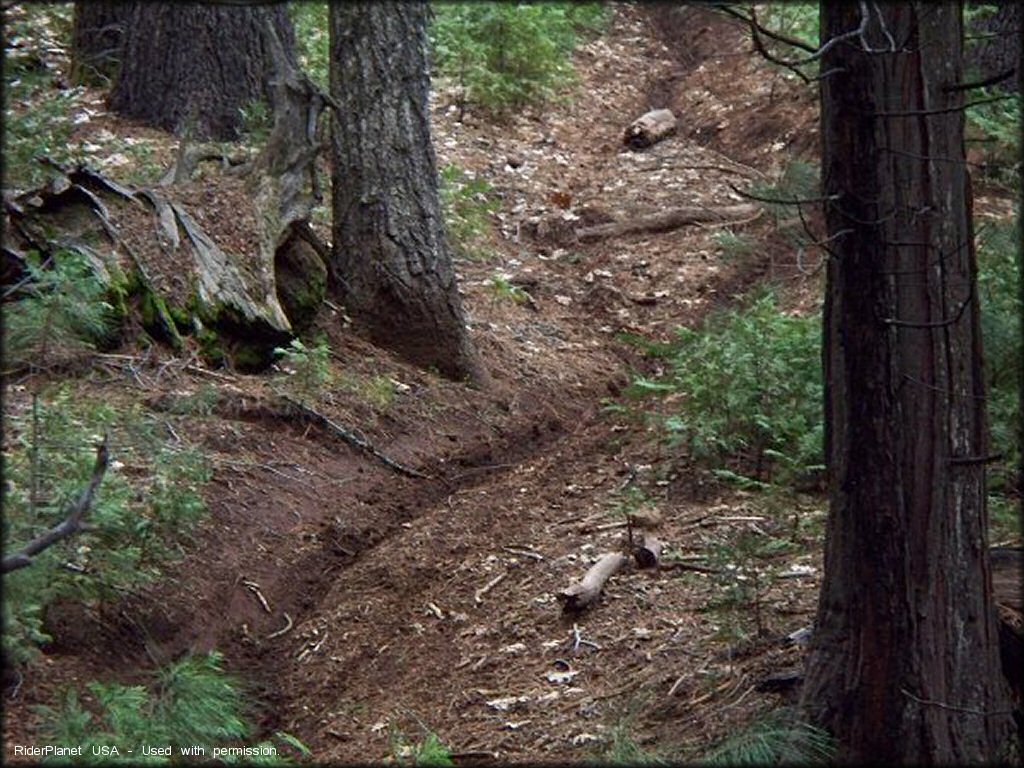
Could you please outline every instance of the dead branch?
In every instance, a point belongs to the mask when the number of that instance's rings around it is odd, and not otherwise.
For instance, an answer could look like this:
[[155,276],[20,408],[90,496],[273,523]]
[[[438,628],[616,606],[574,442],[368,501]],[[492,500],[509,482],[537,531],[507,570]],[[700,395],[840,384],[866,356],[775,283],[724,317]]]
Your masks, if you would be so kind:
[[581,610],[595,601],[602,593],[605,583],[609,578],[628,564],[630,558],[618,553],[608,553],[601,557],[587,572],[581,581],[571,585],[556,596],[563,602],[563,612],[573,612]]
[[410,477],[425,479],[426,475],[394,460],[377,450],[372,444],[336,423],[323,414],[300,402],[286,396],[281,396],[284,401],[311,420],[349,444],[369,454],[395,471]]
[[62,539],[68,538],[81,528],[82,519],[91,506],[96,491],[108,467],[109,461],[108,440],[105,434],[103,440],[97,447],[96,459],[90,480],[78,497],[65,511],[66,515],[64,520],[32,541],[19,551],[5,557],[0,564],[0,573],[7,573],[31,565],[34,557]]
[[747,204],[714,208],[688,206],[665,211],[637,216],[631,219],[575,229],[575,237],[580,242],[589,242],[628,234],[670,231],[688,225],[707,223],[717,223],[738,224],[759,214],[759,207]]

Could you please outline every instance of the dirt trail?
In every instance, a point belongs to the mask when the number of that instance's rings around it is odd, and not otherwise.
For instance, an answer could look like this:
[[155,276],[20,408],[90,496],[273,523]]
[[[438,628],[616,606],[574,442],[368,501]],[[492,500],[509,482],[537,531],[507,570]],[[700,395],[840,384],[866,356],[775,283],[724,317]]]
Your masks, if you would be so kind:
[[[722,589],[704,574],[628,573],[614,579],[599,607],[577,618],[563,618],[554,595],[622,539],[617,510],[631,494],[643,494],[665,519],[661,534],[675,554],[704,554],[717,528],[743,525],[744,497],[707,492],[639,421],[604,411],[605,399],[619,394],[631,366],[644,365],[637,352],[616,339],[623,330],[664,337],[678,324],[690,324],[769,271],[788,269],[766,220],[750,224],[766,251],[734,260],[723,259],[707,226],[572,246],[533,240],[526,234],[538,218],[578,221],[684,205],[722,206],[743,200],[730,185],[746,187],[813,143],[812,95],[759,63],[738,27],[698,10],[618,5],[609,33],[587,44],[575,55],[580,81],[566,107],[518,116],[501,128],[457,118],[443,91],[434,98],[435,134],[440,164],[453,161],[486,177],[502,199],[493,257],[458,265],[475,338],[495,378],[494,389],[475,392],[409,367],[345,332],[336,311],[325,309],[320,324],[349,383],[321,406],[333,419],[360,428],[379,449],[430,477],[405,478],[315,428],[274,411],[269,389],[259,377],[228,375],[214,381],[223,404],[208,418],[168,416],[168,423],[210,452],[217,473],[206,494],[212,515],[169,583],[112,609],[56,615],[48,667],[82,679],[173,657],[190,648],[219,648],[267,704],[262,726],[294,733],[322,761],[365,761],[386,758],[395,729],[418,741],[429,728],[457,754],[505,761],[583,760],[608,747],[619,724],[640,744],[696,750],[777,700],[751,688],[757,670],[785,665],[795,652],[778,638],[807,622],[813,599],[813,578],[764,594],[763,637],[756,644],[730,644],[720,617],[704,609]],[[641,153],[624,151],[621,132],[636,116],[653,107],[671,107],[682,121],[678,135]],[[487,284],[497,270],[528,287],[533,303],[504,301]],[[13,704],[25,724],[57,673]],[[181,371],[162,381],[165,391],[196,392],[204,382]],[[376,403],[369,384],[382,378],[393,383],[387,402]]]

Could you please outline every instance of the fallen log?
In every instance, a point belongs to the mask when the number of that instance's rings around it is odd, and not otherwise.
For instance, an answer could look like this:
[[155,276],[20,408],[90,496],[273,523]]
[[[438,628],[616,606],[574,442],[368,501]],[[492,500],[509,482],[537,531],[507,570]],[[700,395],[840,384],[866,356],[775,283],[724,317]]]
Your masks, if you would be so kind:
[[648,112],[638,118],[624,131],[624,143],[634,149],[642,149],[650,146],[668,137],[676,132],[677,122],[675,115],[669,109],[656,109]]
[[739,204],[715,208],[688,206],[639,216],[626,220],[619,220],[604,224],[575,229],[574,235],[579,242],[589,242],[628,234],[669,231],[693,224],[712,223],[729,223],[733,224],[746,223],[755,219],[761,214],[761,207],[751,204]]
[[556,596],[563,602],[563,612],[577,612],[594,602],[600,595],[607,580],[630,562],[627,556],[617,553],[609,553],[602,556],[587,572],[582,580],[571,585]]
[[644,569],[657,566],[660,553],[662,548],[662,544],[653,534],[645,532],[642,536],[639,544],[633,549],[633,556],[638,568]]

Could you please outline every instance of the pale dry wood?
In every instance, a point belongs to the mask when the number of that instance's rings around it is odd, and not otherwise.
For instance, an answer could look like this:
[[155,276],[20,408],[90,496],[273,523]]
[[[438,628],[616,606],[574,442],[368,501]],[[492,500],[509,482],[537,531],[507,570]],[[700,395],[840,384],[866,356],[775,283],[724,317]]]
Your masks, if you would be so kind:
[[608,579],[628,564],[630,558],[618,553],[609,553],[602,556],[587,572],[582,580],[571,585],[556,596],[563,602],[563,612],[569,612],[578,611],[593,603],[601,594],[605,584]]
[[635,216],[629,219],[575,229],[575,237],[580,242],[590,242],[629,234],[666,232],[689,225],[711,223],[743,223],[760,214],[760,208],[752,203],[715,207],[685,206],[669,210]]
[[652,145],[675,133],[677,128],[677,120],[674,114],[669,109],[656,109],[648,112],[638,118],[625,129],[624,136],[624,143],[634,149],[641,149]]

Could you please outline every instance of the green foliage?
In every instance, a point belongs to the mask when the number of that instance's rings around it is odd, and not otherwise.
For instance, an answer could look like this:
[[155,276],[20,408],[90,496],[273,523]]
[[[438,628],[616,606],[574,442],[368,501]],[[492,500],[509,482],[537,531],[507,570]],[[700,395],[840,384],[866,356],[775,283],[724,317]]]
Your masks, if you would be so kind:
[[329,26],[328,3],[307,1],[287,3],[295,31],[298,61],[302,69],[323,91],[327,92],[329,85]]
[[[83,697],[76,688],[68,689],[59,707],[39,706],[42,736],[55,745],[84,747],[81,760],[85,762],[170,762],[172,758],[162,755],[141,755],[141,745],[180,747],[201,746],[212,752],[213,746],[224,745],[249,735],[251,728],[245,718],[245,698],[238,680],[223,670],[222,657],[217,651],[204,654],[187,656],[159,670],[153,683],[148,686],[93,681],[84,686],[89,693]],[[118,745],[119,757],[92,755],[92,746]]]
[[832,759],[836,751],[835,741],[826,731],[799,721],[786,711],[780,711],[769,715],[753,723],[738,734],[731,736],[709,753],[701,763],[709,765],[789,765],[827,763]]
[[43,551],[30,566],[4,576],[4,651],[8,660],[20,664],[35,656],[35,646],[48,641],[43,622],[47,605],[61,598],[92,604],[157,577],[163,564],[179,555],[183,538],[206,511],[199,489],[209,478],[209,469],[197,450],[167,445],[163,437],[163,425],[137,407],[115,407],[112,403],[84,398],[66,385],[40,394],[37,418],[29,412],[6,414],[4,441],[3,536],[5,554],[14,551],[63,519],[64,509],[88,481],[95,459],[93,446],[103,432],[110,434],[111,463],[86,518],[89,528]]
[[980,170],[983,178],[1011,189],[1019,189],[1020,161],[1020,148],[1021,100],[1019,92],[1001,93],[993,89],[986,88],[970,90],[968,101],[979,102],[966,109],[967,129],[967,143],[983,146],[986,157]]
[[52,54],[70,39],[72,4],[23,3],[4,8],[4,83],[3,94],[4,120],[3,143],[4,186],[25,189],[43,181],[47,176],[48,170],[34,160],[37,156],[46,155],[64,163],[71,157],[71,107],[83,89],[57,88],[62,76],[60,60]]
[[822,397],[819,317],[786,316],[777,309],[771,292],[762,292],[744,309],[715,313],[697,330],[678,328],[676,342],[665,352],[669,370],[659,379],[638,378],[628,391],[633,394],[672,395],[674,412],[660,419],[672,442],[686,444],[692,455],[725,472],[753,477],[756,482],[791,483],[820,470],[822,463]]
[[448,747],[444,745],[435,733],[428,731],[422,740],[418,742],[409,742],[398,730],[393,730],[390,735],[391,751],[396,763],[400,765],[432,765],[449,766],[454,765]]
[[308,402],[316,401],[331,382],[333,377],[330,369],[329,358],[330,351],[325,337],[319,337],[313,347],[308,347],[298,338],[293,339],[287,348],[278,347],[274,349],[274,354],[281,359],[277,366],[283,371],[287,389],[291,390],[301,399]]
[[527,301],[527,293],[521,288],[512,284],[508,276],[499,272],[495,272],[487,282],[488,289],[492,294],[496,300],[508,300],[518,304]]
[[254,100],[239,109],[241,120],[241,133],[253,143],[262,144],[268,136],[272,125],[272,120],[269,108],[264,100]]
[[486,179],[464,171],[454,164],[448,164],[440,170],[440,197],[448,244],[456,258],[475,258],[485,255],[482,249],[491,227],[491,216],[501,205],[491,195],[491,186]]
[[77,251],[59,250],[47,264],[39,265],[38,253],[30,252],[27,280],[17,290],[21,300],[4,305],[4,359],[7,370],[29,367],[45,368],[67,357],[93,348],[109,336],[114,317],[114,308],[107,300],[107,289],[100,280],[88,259]]
[[429,29],[433,64],[440,75],[450,78],[464,89],[465,99],[497,117],[528,104],[537,104],[552,99],[559,90],[572,81],[572,71],[569,56],[577,42],[579,31],[594,31],[602,25],[605,14],[601,4],[541,3],[500,4],[485,2],[438,3],[433,6],[434,17]]
[[[819,26],[819,4],[815,2],[793,2],[789,3],[775,3],[767,4],[758,18],[762,25],[777,33],[802,40],[812,46],[818,46]],[[802,52],[800,58],[806,57],[806,52]],[[787,58],[795,58],[790,54]]]
[[608,763],[614,765],[668,765],[668,761],[656,754],[641,747],[632,736],[629,729],[629,724],[619,724],[611,730],[611,738],[600,757],[600,762]]
[[737,233],[727,227],[716,231],[711,236],[711,240],[725,257],[730,260],[749,255],[755,249],[756,241],[750,236],[743,233]]
[[1021,460],[1020,427],[1022,417],[1019,384],[1024,376],[1024,355],[1022,351],[1022,305],[1020,289],[1020,246],[1017,240],[1017,222],[1016,218],[996,223],[987,223],[978,230],[978,257],[979,265],[978,290],[983,341],[988,413],[991,443],[989,452],[1001,454],[1003,458],[989,469],[990,490],[1008,494],[1016,484]]

